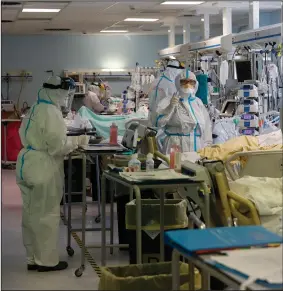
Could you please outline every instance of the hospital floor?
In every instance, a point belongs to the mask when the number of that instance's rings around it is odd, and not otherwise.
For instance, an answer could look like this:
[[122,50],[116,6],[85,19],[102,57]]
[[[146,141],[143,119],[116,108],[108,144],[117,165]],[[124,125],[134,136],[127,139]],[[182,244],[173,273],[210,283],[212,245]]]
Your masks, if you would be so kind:
[[[2,278],[1,282],[2,290],[96,290],[98,286],[99,278],[96,272],[98,264],[100,266],[101,253],[100,249],[88,249],[89,253],[86,260],[86,267],[82,277],[78,278],[74,275],[75,270],[80,266],[80,247],[73,237],[71,243],[75,253],[73,257],[68,257],[66,252],[67,232],[66,227],[62,220],[60,224],[59,248],[60,252],[60,259],[67,260],[69,264],[69,268],[63,271],[57,272],[42,273],[27,271],[26,268],[25,251],[22,244],[21,225],[21,212],[22,204],[20,192],[16,184],[15,173],[13,170],[2,170],[2,225],[1,229],[2,233],[2,264],[1,266]],[[110,255],[107,251],[107,265],[123,265],[128,264],[128,256],[127,252],[120,252],[114,249],[114,254]],[[97,214],[97,209],[96,205],[89,205],[87,212],[87,227],[96,227],[100,226],[93,220]],[[81,208],[79,205],[74,205],[72,213],[72,224],[75,229],[80,226]],[[101,232],[87,232],[86,239],[87,244],[99,244],[101,240]],[[80,232],[76,234],[80,238]],[[117,239],[117,233],[113,236]],[[114,227],[117,229],[117,222]]]

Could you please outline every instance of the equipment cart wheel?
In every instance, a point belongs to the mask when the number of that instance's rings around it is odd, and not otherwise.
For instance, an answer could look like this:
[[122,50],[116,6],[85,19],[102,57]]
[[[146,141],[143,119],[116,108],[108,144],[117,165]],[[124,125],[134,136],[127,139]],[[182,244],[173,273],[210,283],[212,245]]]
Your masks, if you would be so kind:
[[84,266],[82,266],[75,271],[75,276],[77,277],[81,277],[83,273],[84,269]]
[[67,252],[70,257],[72,257],[74,254],[74,250],[71,246],[67,246],[66,249]]
[[99,214],[95,219],[96,224],[97,223],[100,223],[101,221],[101,216]]

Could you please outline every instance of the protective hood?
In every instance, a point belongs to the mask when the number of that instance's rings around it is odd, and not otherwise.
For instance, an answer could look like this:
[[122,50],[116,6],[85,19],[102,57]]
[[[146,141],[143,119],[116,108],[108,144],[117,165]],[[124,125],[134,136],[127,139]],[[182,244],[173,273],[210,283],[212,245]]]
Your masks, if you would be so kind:
[[191,95],[195,96],[196,92],[198,91],[199,83],[196,78],[196,75],[188,69],[186,69],[182,71],[180,75],[176,78],[175,83],[176,87],[180,93],[181,97],[186,97],[184,96],[189,95],[181,89],[180,81],[185,79],[188,80],[194,80],[196,83],[194,90],[194,94]]
[[[55,105],[59,107],[63,104],[64,104],[65,99],[67,98],[70,92],[66,90],[60,89],[55,89],[43,88],[39,91],[38,95],[39,99],[48,102],[50,102]],[[57,86],[61,84],[61,78],[57,76],[52,76],[47,80],[46,84]]]
[[170,62],[169,60],[167,67],[164,72],[164,75],[174,82],[177,76],[181,74],[181,72],[185,69],[180,68],[180,64],[179,62],[175,60],[171,60]]
[[88,88],[88,91],[95,93],[98,97],[100,93],[100,88],[99,87],[94,85],[90,85]]

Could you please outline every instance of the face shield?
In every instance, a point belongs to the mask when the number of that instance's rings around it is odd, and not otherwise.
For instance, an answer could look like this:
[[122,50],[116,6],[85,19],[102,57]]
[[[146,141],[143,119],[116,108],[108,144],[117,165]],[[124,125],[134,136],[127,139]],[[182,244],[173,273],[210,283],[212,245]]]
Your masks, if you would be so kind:
[[72,104],[75,92],[75,88],[76,86],[74,81],[70,78],[61,78],[57,76],[51,76],[53,77],[49,78],[47,82],[43,84],[43,88],[45,93],[46,98],[50,101],[55,105],[61,108],[63,114],[67,112],[68,113],[71,109]]

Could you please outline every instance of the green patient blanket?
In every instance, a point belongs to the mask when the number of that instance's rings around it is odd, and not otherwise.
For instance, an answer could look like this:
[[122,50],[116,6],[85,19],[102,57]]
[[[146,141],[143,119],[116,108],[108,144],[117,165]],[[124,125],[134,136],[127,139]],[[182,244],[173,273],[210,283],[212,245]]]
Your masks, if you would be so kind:
[[118,126],[118,136],[123,136],[125,132],[125,123],[132,119],[147,119],[147,115],[146,117],[145,114],[139,113],[134,113],[127,115],[100,115],[96,114],[85,106],[82,106],[79,110],[78,112],[82,118],[88,119],[91,123],[93,127],[95,127],[98,135],[101,136],[106,139],[109,138],[110,132],[110,126],[111,126],[113,122]]

